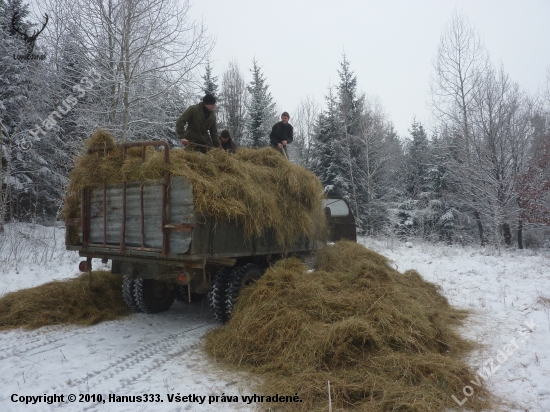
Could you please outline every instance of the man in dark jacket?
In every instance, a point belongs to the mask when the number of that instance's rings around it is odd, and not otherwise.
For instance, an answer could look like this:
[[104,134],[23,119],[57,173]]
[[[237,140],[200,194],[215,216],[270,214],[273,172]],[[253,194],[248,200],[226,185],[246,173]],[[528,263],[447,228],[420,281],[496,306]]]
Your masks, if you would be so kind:
[[235,153],[236,151],[236,146],[232,140],[232,139],[228,130],[223,130],[220,135],[221,141],[221,147],[222,149],[231,153]]
[[[178,119],[176,123],[176,131],[184,146],[188,146],[192,150],[197,150],[205,153],[209,147],[220,147],[220,141],[218,136],[217,127],[216,116],[213,110],[216,103],[215,97],[210,94],[206,94],[202,102],[189,107]],[[187,122],[187,129],[184,128]]]
[[281,116],[282,120],[274,125],[270,134],[270,140],[271,146],[287,156],[288,158],[287,149],[287,144],[291,143],[293,139],[293,127],[288,123],[290,118],[288,112],[283,112]]

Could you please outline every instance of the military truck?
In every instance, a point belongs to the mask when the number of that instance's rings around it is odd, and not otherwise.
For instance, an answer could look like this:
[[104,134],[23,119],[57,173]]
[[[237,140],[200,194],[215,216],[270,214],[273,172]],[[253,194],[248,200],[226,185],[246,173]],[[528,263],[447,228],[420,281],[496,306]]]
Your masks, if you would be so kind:
[[[258,279],[268,266],[284,256],[310,257],[330,241],[346,238],[355,240],[355,220],[344,199],[325,199],[325,211],[333,237],[326,239],[310,239],[303,236],[291,245],[284,247],[278,244],[274,232],[268,229],[260,236],[246,236],[243,225],[236,221],[220,222],[209,216],[204,216],[195,212],[192,186],[186,179],[179,176],[172,177],[165,171],[163,180],[151,180],[107,184],[104,178],[102,187],[83,187],[80,196],[80,217],[66,220],[67,233],[66,248],[77,252],[87,260],[80,262],[79,270],[92,273],[92,258],[101,258],[104,263],[112,260],[112,273],[123,275],[123,296],[127,305],[135,312],[156,313],[168,310],[176,299],[185,302],[208,296],[211,309],[216,319],[223,322],[230,317],[239,293],[244,286]],[[170,164],[170,150],[166,141],[152,141],[118,144],[124,155],[129,148],[142,147],[142,163],[145,159],[146,146],[164,147],[164,162]],[[71,227],[78,230],[78,240],[68,235]],[[91,147],[88,152],[105,149]]]

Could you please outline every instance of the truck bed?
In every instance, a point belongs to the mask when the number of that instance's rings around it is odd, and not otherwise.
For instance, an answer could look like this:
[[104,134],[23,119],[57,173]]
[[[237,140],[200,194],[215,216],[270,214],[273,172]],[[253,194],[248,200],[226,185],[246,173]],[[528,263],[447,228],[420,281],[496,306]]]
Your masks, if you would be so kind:
[[[268,229],[260,236],[247,236],[241,223],[234,221],[219,222],[208,216],[203,216],[195,213],[192,189],[188,181],[181,177],[173,177],[169,182],[166,209],[166,222],[163,229],[162,212],[162,200],[163,180],[126,183],[125,190],[123,184],[108,184],[103,188],[88,189],[84,196],[82,215],[84,222],[79,231],[80,245],[67,245],[68,249],[80,251],[82,256],[126,257],[159,258],[176,261],[217,260],[227,258],[276,254],[317,250],[323,246],[320,242],[311,242],[304,237],[299,238],[294,244],[286,248],[277,244],[274,231]],[[163,235],[167,232],[167,253],[163,255]]]

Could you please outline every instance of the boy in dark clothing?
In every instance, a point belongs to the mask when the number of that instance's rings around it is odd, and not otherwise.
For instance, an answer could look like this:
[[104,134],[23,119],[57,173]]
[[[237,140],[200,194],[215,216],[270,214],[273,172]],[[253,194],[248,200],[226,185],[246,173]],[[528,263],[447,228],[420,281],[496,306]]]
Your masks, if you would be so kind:
[[[187,146],[191,143],[190,149],[194,150],[198,150],[204,153],[209,149],[206,147],[220,147],[220,141],[218,135],[216,117],[214,110],[216,103],[216,98],[208,93],[204,97],[202,102],[196,105],[190,106],[178,119],[176,123],[176,129],[177,133],[180,138],[183,145]],[[193,143],[194,143],[200,146],[194,146]],[[187,123],[187,129],[184,127]]]
[[284,154],[287,154],[287,144],[291,143],[293,139],[293,127],[288,123],[290,117],[288,112],[283,112],[281,116],[282,120],[274,125],[270,134],[270,142],[272,147]]
[[226,151],[228,151],[232,153],[235,153],[237,148],[236,147],[231,138],[230,134],[228,130],[223,130],[220,135],[221,141],[221,148]]

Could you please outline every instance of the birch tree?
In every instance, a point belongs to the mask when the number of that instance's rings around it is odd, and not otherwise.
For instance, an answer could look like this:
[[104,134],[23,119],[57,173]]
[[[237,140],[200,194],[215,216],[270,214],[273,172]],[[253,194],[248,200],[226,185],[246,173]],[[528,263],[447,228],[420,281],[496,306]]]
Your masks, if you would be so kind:
[[[160,106],[173,87],[189,91],[195,87],[194,70],[204,63],[213,46],[213,41],[207,34],[203,22],[190,19],[190,4],[188,0],[76,0],[78,7],[71,16],[80,31],[78,39],[88,53],[82,57],[91,66],[100,71],[102,80],[96,96],[100,103],[90,122],[105,125],[112,130],[120,133],[122,140],[133,138],[143,126],[155,121],[142,112],[136,113],[133,109],[148,101],[154,106]],[[165,123],[159,121],[159,128],[166,127]]]
[[[462,167],[472,168],[471,119],[476,91],[480,86],[489,65],[487,53],[476,30],[465,15],[455,12],[449,24],[444,28],[436,56],[433,63],[434,70],[431,81],[432,111],[442,124],[442,128],[450,130],[458,136],[460,145],[456,148]],[[485,237],[479,207],[476,203],[477,195],[467,199],[468,205],[476,219],[481,245],[485,244]]]

